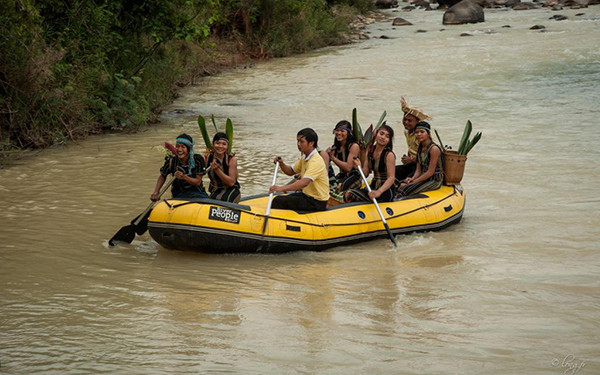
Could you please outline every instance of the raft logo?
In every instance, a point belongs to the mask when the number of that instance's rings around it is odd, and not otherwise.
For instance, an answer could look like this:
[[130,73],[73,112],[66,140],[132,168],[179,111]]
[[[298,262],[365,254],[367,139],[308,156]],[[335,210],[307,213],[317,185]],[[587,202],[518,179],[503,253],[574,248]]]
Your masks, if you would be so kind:
[[238,224],[240,221],[240,216],[241,212],[238,210],[228,209],[220,207],[212,206],[210,207],[209,216],[209,220],[216,220],[225,222]]

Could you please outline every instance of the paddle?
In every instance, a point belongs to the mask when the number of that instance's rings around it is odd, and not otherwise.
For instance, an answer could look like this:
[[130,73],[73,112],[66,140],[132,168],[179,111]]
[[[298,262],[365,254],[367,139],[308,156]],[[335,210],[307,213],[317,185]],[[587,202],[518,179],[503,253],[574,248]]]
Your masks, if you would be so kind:
[[[156,202],[152,202],[142,213],[132,220],[130,224],[121,228],[108,242],[110,246],[115,246],[115,241],[120,242],[124,242],[131,243],[135,237],[136,233],[139,235],[143,234],[147,229],[148,219],[150,212],[154,206]],[[162,196],[171,185],[176,178],[172,178],[167,184],[165,184],[159,193],[158,198]]]
[[[373,202],[383,223],[386,230],[395,248],[397,245],[395,239],[385,219],[376,199],[374,198],[373,197]],[[368,192],[371,192],[371,189],[365,176],[360,165],[359,164],[358,169],[358,170],[367,188]]]
[[[266,229],[268,218],[270,214],[271,207],[274,193],[272,191],[269,195],[269,198],[265,214],[265,218],[262,229],[262,235],[264,235]],[[278,161],[275,164],[275,168],[274,172],[273,179],[271,186],[275,185],[276,182],[279,165]]]

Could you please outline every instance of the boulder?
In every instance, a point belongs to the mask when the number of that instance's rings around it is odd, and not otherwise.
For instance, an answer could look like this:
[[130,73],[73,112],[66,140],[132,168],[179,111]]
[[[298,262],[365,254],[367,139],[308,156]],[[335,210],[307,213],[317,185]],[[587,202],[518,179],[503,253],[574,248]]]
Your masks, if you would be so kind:
[[437,1],[438,5],[438,9],[447,9],[453,6],[461,1],[462,0],[439,0]]
[[535,25],[530,28],[532,30],[541,30],[545,29],[545,26],[541,25]]
[[414,6],[427,10],[432,10],[430,3],[426,0],[413,0],[412,3]]
[[548,7],[552,7],[556,5],[560,5],[560,4],[559,0],[548,0],[543,3],[543,6]]
[[413,25],[412,23],[402,18],[398,17],[394,19],[392,25],[395,26],[404,26]]
[[512,7],[510,8],[517,6],[517,5],[522,2],[519,0],[495,0],[494,3],[496,5],[502,7]]
[[375,6],[378,8],[383,9],[395,8],[398,7],[398,0],[376,0],[375,2]]
[[462,1],[449,8],[443,15],[443,25],[461,24],[484,22],[484,12],[482,6],[471,0],[462,0]]

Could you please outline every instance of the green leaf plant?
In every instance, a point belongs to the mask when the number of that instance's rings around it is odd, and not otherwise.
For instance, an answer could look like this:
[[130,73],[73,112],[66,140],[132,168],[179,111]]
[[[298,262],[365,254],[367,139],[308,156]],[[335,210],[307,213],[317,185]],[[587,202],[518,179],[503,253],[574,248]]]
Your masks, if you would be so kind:
[[355,107],[352,112],[352,125],[353,133],[354,137],[361,148],[366,148],[372,144],[375,135],[380,127],[386,123],[384,120],[387,114],[385,110],[380,117],[380,118],[375,127],[371,124],[363,134],[363,132],[357,118],[357,111]]
[[[207,130],[205,118],[201,114],[198,117],[198,125],[203,139],[207,150],[213,150],[212,141]],[[227,118],[224,131],[227,136],[229,142],[227,151],[230,155],[232,150],[233,136],[233,124],[231,119]],[[211,115],[211,121],[215,129],[215,133],[220,131],[219,130],[215,120],[214,115]]]
[[[481,139],[482,133],[478,131],[470,140],[470,136],[472,132],[472,124],[470,120],[468,120],[465,126],[461,140],[459,145],[458,152],[457,150],[458,155],[467,155],[471,150],[479,141]],[[445,147],[437,130],[434,130],[440,145],[446,149],[450,149],[452,148],[446,145]]]

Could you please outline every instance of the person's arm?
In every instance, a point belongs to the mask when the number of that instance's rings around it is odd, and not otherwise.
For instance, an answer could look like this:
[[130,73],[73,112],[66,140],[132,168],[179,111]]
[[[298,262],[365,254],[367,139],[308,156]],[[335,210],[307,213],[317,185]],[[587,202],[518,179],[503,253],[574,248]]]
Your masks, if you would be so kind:
[[[430,150],[430,156],[429,154],[430,159],[429,164],[427,170],[421,173],[419,163],[417,166],[417,170],[414,175],[410,183],[415,183],[422,182],[426,181],[434,175],[438,160],[440,158],[441,154],[439,147],[432,147]],[[419,172],[419,174],[416,173]]]
[[286,175],[291,176],[295,174],[293,167],[288,165],[284,163],[281,157],[276,156],[274,160],[274,163],[279,163],[279,166],[280,168]]
[[164,184],[166,179],[166,177],[161,174],[160,174],[157,180],[155,189],[153,193],[151,195],[150,199],[154,202],[158,201],[159,198],[158,195],[160,191],[160,190]]
[[202,185],[202,175],[198,174],[195,175],[195,177],[192,177],[179,170],[174,173],[175,178],[186,181],[187,182],[191,185],[194,186],[198,186]]
[[319,152],[319,153],[323,159],[326,168],[329,168],[330,160],[331,159],[330,155],[332,151],[330,146],[329,148],[323,151]]
[[226,174],[219,163],[214,158],[210,167],[219,177],[226,185],[230,187],[234,185],[237,180],[237,159],[233,155],[229,160],[229,174]]
[[395,182],[395,164],[396,160],[395,156],[393,152],[388,152],[386,156],[386,166],[387,178],[385,182],[377,189],[369,193],[369,197],[372,199],[374,198],[378,198],[386,191],[392,187]]
[[360,148],[355,142],[350,148],[348,158],[345,162],[335,157],[336,156],[330,153],[330,158],[342,171],[347,173],[351,171],[354,167],[353,158],[358,156]]
[[310,178],[304,177],[289,184],[280,186],[276,185],[271,186],[268,193],[279,192],[292,191],[296,191],[300,190],[309,185],[312,181]]
[[411,156],[409,151],[409,154],[407,155],[403,155],[401,158],[402,163],[406,165],[416,163],[416,156]]

